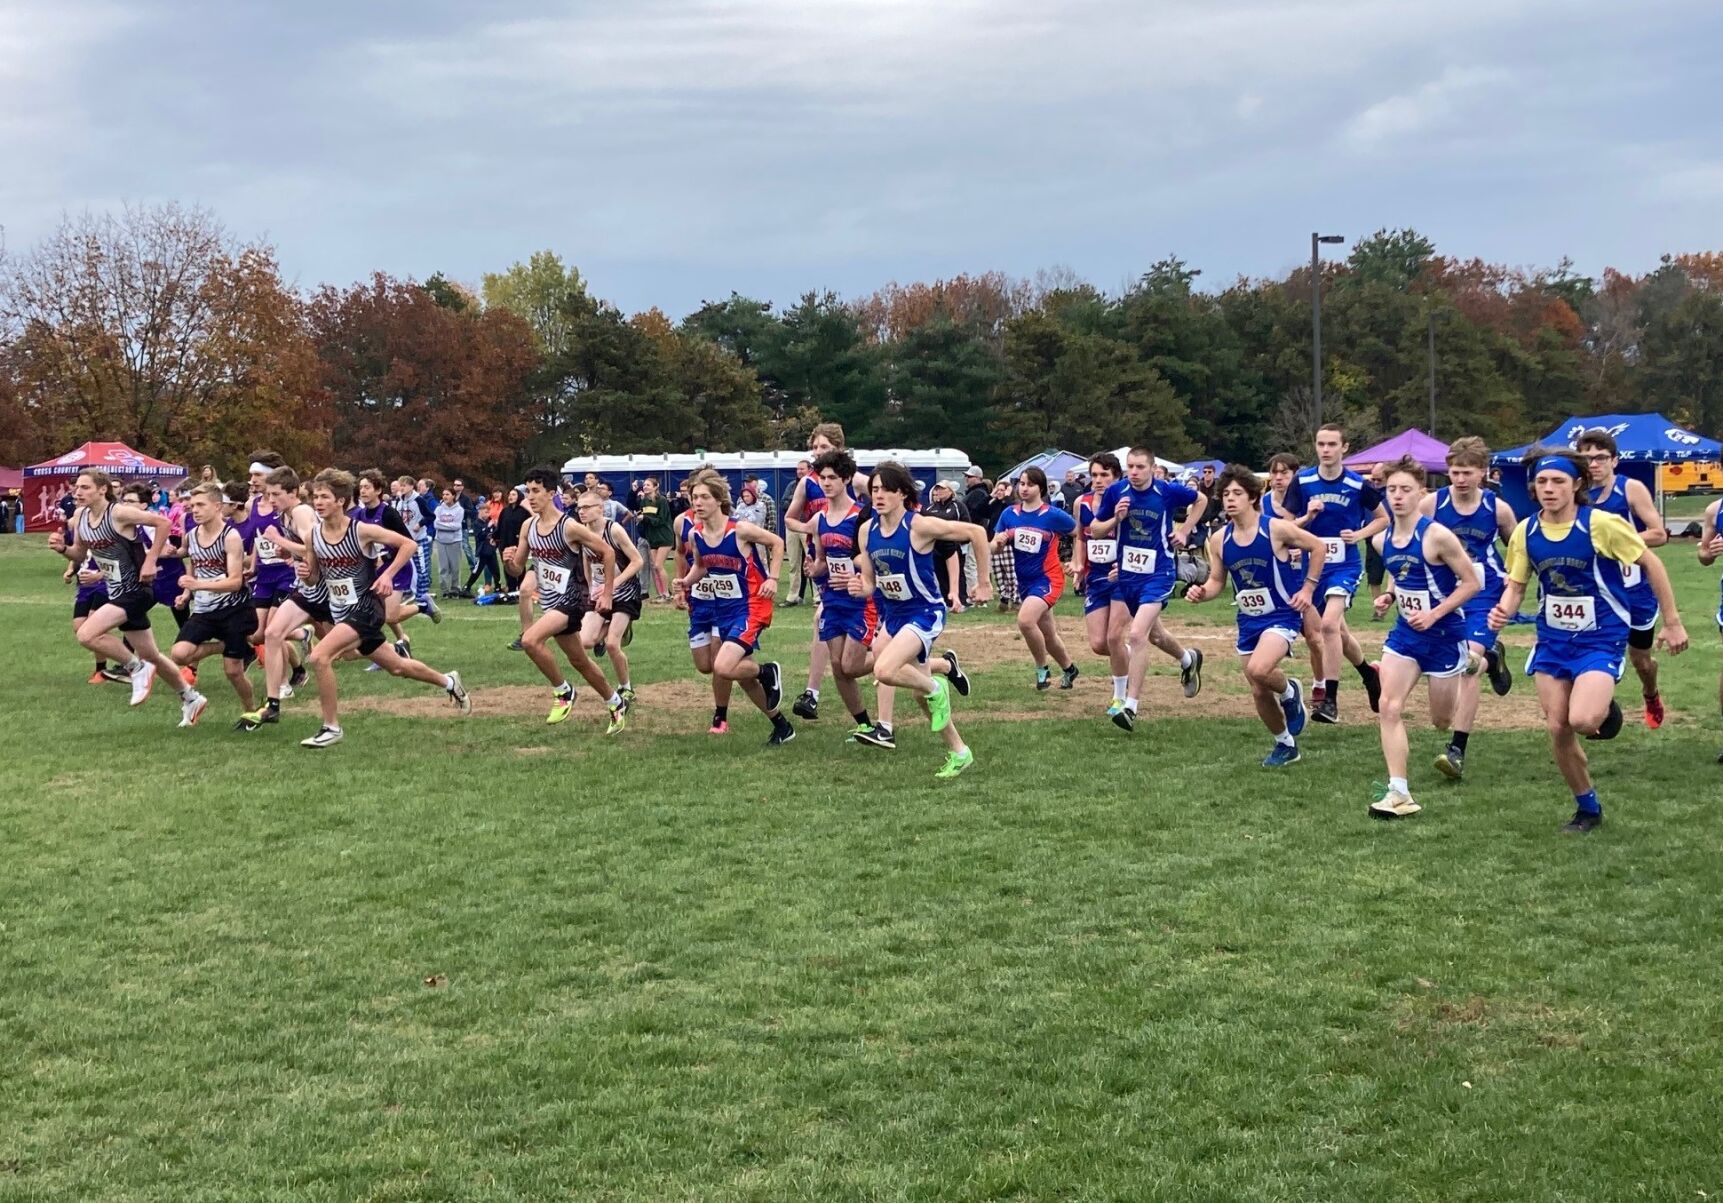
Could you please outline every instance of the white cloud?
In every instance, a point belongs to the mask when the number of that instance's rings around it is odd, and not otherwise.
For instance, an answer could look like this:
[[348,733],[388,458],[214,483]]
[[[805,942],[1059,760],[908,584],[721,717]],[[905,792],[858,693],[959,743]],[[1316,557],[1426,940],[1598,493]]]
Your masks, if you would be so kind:
[[1369,150],[1414,136],[1428,135],[1445,130],[1478,111],[1512,77],[1499,68],[1451,66],[1435,79],[1410,92],[1396,95],[1370,105],[1349,122],[1344,131],[1345,141],[1357,150]]

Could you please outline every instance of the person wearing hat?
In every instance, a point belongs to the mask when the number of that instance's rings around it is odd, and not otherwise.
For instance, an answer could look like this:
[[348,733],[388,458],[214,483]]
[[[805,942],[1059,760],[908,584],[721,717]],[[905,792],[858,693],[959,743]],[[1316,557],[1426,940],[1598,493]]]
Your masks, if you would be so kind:
[[[960,493],[970,521],[985,525],[991,502],[989,486],[980,467],[972,463],[965,469],[964,490]],[[961,549],[963,578],[966,595],[973,592],[978,579],[973,549],[965,543]]]
[[[962,588],[963,577],[960,556],[961,543],[940,541],[934,546],[934,562],[941,589],[947,599],[949,613],[955,614],[963,612],[962,596],[967,593]],[[968,523],[970,518],[967,506],[958,498],[959,482],[951,479],[936,481],[930,490],[930,500],[921,512],[928,516],[959,523]]]

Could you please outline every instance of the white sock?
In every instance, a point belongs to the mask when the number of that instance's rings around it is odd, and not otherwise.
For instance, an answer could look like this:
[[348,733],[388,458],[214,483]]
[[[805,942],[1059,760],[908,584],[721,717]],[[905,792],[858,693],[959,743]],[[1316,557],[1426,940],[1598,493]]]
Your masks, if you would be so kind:
[[1293,700],[1297,692],[1297,686],[1292,678],[1288,678],[1287,685],[1280,695],[1283,700],[1288,701]]
[[1125,700],[1125,708],[1134,713],[1138,710],[1138,698],[1127,697]]
[[1388,785],[1390,792],[1397,792],[1409,795],[1409,789],[1407,779],[1403,777],[1390,777]]
[[135,673],[141,670],[144,666],[144,662],[138,657],[134,656],[124,665],[125,669],[128,674]]
[[607,700],[607,705],[613,708],[621,704],[619,693],[614,690]]
[[553,686],[553,692],[557,695],[572,698],[575,691],[571,685],[565,680],[561,680]]
[[443,679],[444,689],[451,692],[455,687],[455,682],[452,675],[444,674]]
[[197,696],[195,688],[188,686],[183,686],[180,691],[179,695],[182,701],[188,702]]
[[806,691],[814,701],[818,701],[820,697],[820,689],[810,687]]
[[618,692],[631,689],[631,683],[627,681],[619,683]]
[[1275,736],[1277,744],[1290,747],[1295,746],[1295,740],[1288,730],[1284,729]]
[[1192,650],[1187,648],[1181,653],[1180,660],[1181,668],[1189,668],[1194,661],[1194,655]]
[[1113,676],[1112,681],[1115,701],[1121,701],[1125,698],[1128,686],[1128,676]]

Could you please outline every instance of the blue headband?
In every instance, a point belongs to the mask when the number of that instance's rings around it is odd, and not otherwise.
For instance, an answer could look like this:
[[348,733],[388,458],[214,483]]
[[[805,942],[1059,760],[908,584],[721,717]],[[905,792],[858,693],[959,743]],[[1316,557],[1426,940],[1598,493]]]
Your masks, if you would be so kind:
[[1542,457],[1536,461],[1533,472],[1533,477],[1545,470],[1553,470],[1562,472],[1577,480],[1578,474],[1571,460],[1562,456],[1551,455]]

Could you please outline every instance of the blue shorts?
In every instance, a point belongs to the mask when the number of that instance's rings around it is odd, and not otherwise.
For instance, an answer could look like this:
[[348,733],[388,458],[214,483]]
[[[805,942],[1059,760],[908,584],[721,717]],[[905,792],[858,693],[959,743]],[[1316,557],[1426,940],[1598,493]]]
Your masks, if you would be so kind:
[[1468,642],[1477,645],[1485,652],[1497,646],[1499,632],[1491,629],[1488,620],[1490,612],[1501,598],[1502,593],[1499,589],[1480,594],[1467,602],[1464,609],[1466,630],[1465,637]]
[[719,637],[715,615],[710,600],[689,600],[689,645],[691,649],[702,648],[716,641]]
[[1625,662],[1625,640],[1621,645],[1603,646],[1592,644],[1551,644],[1541,640],[1533,648],[1525,669],[1527,675],[1540,674],[1563,680],[1573,680],[1586,673],[1593,672],[1607,673],[1615,682],[1621,679]]
[[713,610],[712,625],[719,642],[736,644],[750,655],[758,649],[765,629],[770,625],[773,614],[772,600],[753,596],[745,600],[724,602]]
[[1385,640],[1383,652],[1414,661],[1425,676],[1439,678],[1461,675],[1469,664],[1469,654],[1462,633],[1452,630],[1445,634],[1415,631],[1403,623],[1396,623]]
[[1064,580],[1045,577],[1034,580],[1026,580],[1019,575],[1018,582],[1018,594],[1020,602],[1036,599],[1043,601],[1049,609],[1054,608],[1064,591]]
[[1116,594],[1115,582],[1111,578],[1112,565],[1104,566],[1104,571],[1089,570],[1084,595],[1084,615],[1109,607]]
[[1112,601],[1125,605],[1128,611],[1133,617],[1140,606],[1162,604],[1170,599],[1177,579],[1174,572],[1157,573],[1153,576],[1121,573],[1115,585]]
[[824,598],[818,614],[817,637],[821,643],[841,637],[871,645],[878,626],[878,615],[872,601],[846,596],[840,602],[829,596]]
[[1240,656],[1251,656],[1256,650],[1263,635],[1274,635],[1285,639],[1289,655],[1301,635],[1302,621],[1298,615],[1281,615],[1248,622],[1240,621],[1235,648]]
[[1636,631],[1652,630],[1661,615],[1655,592],[1648,583],[1643,583],[1629,591],[1630,627]]
[[1343,562],[1325,566],[1319,578],[1315,596],[1321,600],[1334,595],[1345,595],[1349,607],[1358,587],[1362,571],[1361,565]]
[[887,608],[880,618],[888,639],[893,638],[903,629],[910,629],[919,637],[922,645],[917,662],[925,662],[930,654],[934,643],[942,635],[946,614],[944,606],[907,604]]

